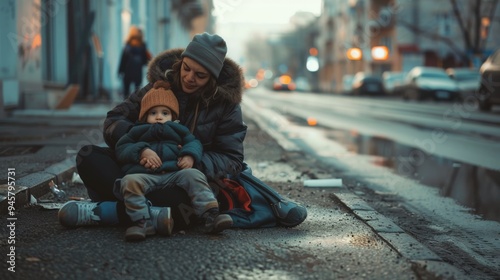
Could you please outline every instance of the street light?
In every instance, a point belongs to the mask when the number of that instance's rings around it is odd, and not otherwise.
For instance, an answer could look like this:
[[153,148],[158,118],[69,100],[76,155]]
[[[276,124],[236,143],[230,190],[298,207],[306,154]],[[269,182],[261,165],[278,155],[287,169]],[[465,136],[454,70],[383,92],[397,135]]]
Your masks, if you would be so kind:
[[307,70],[311,72],[315,72],[319,70],[319,61],[317,57],[315,56],[309,56],[307,59],[306,66]]
[[389,52],[387,47],[385,46],[374,46],[373,48],[372,46],[371,52],[372,58],[375,60],[387,60]]
[[312,56],[317,56],[318,54],[318,49],[313,47],[309,49],[309,54]]
[[488,17],[485,17],[481,18],[481,37],[482,39],[486,39],[488,36],[488,30],[490,26],[490,19]]
[[362,56],[362,52],[361,49],[357,48],[349,48],[346,53],[348,59],[351,60],[361,60]]

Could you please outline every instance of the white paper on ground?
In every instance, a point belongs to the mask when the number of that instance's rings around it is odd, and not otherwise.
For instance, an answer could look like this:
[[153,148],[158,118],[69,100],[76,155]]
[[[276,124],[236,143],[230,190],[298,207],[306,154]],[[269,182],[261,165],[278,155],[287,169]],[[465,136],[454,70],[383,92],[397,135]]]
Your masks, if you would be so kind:
[[342,179],[339,179],[333,178],[331,179],[318,179],[304,180],[304,187],[342,187]]
[[38,205],[45,209],[50,210],[56,210],[61,208],[64,204],[65,203],[55,202],[46,202],[40,203],[39,201]]

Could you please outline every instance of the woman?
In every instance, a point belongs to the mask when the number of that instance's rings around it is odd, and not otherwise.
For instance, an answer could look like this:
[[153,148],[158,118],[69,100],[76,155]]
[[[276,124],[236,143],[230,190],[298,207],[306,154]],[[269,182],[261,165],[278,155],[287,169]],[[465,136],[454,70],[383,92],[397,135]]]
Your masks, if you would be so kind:
[[[108,113],[104,125],[104,136],[109,149],[90,145],[82,148],[77,157],[77,169],[88,190],[89,195],[93,201],[108,201],[101,203],[91,203],[71,202],[60,209],[59,216],[61,223],[67,226],[76,226],[86,224],[107,224],[127,221],[123,205],[108,202],[117,200],[112,191],[115,180],[124,176],[116,161],[113,150],[119,138],[127,132],[138,119],[141,99],[157,80],[165,80],[170,82],[178,100],[180,112],[179,119],[182,124],[186,125],[203,145],[203,153],[201,161],[196,167],[206,175],[209,182],[230,176],[236,176],[244,170],[243,142],[248,128],[243,121],[240,104],[242,100],[243,78],[241,69],[234,61],[225,57],[227,50],[226,43],[220,36],[203,33],[195,36],[185,50],[179,49],[168,50],[154,58],[149,64],[148,77],[149,84],[131,96]],[[171,207],[176,229],[189,225],[193,215],[186,193],[176,186],[146,195],[153,205]],[[305,209],[299,208],[300,215],[294,214],[294,220],[285,224],[293,226],[301,223],[306,217]],[[152,215],[158,222],[169,217],[159,217],[152,206],[153,211]],[[142,165],[147,168],[152,168],[143,160]]]

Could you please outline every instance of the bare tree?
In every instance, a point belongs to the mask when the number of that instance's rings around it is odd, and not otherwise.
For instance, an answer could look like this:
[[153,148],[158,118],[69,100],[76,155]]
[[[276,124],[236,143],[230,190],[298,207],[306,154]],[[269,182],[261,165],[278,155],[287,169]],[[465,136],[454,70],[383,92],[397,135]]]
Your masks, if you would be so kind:
[[[498,4],[498,0],[489,0],[485,1],[481,0],[469,1],[471,12],[468,17],[461,13],[456,0],[450,0],[452,7],[452,9],[463,36],[464,42],[464,49],[469,50],[475,55],[482,55],[485,47],[486,42],[490,34],[489,29],[490,25],[494,23],[494,19],[496,8]],[[483,21],[485,21],[487,25],[484,25]]]
[[[398,20],[400,25],[415,33],[429,38],[433,40],[438,40],[449,46],[461,59],[464,64],[469,64],[471,60],[471,56],[483,58],[487,40],[491,35],[489,31],[492,24],[498,24],[498,21],[495,17],[495,13],[499,0],[471,0],[463,1],[467,4],[457,3],[457,0],[449,0],[452,7],[453,14],[461,32],[464,45],[460,46],[457,41],[445,36],[440,35],[436,30],[427,30],[407,21],[403,19]],[[465,6],[465,8],[459,8]]]

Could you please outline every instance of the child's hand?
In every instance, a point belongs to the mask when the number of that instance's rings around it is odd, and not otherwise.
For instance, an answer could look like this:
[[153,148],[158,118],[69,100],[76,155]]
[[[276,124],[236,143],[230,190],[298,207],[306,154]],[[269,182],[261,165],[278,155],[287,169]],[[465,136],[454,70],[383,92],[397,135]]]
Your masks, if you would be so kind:
[[162,165],[162,161],[156,153],[156,152],[148,148],[147,148],[142,151],[141,156],[140,164],[144,166],[145,168],[149,169],[154,170],[158,168]]
[[188,155],[181,157],[178,158],[177,166],[181,169],[183,169],[192,168],[194,164],[194,159],[192,156]]

